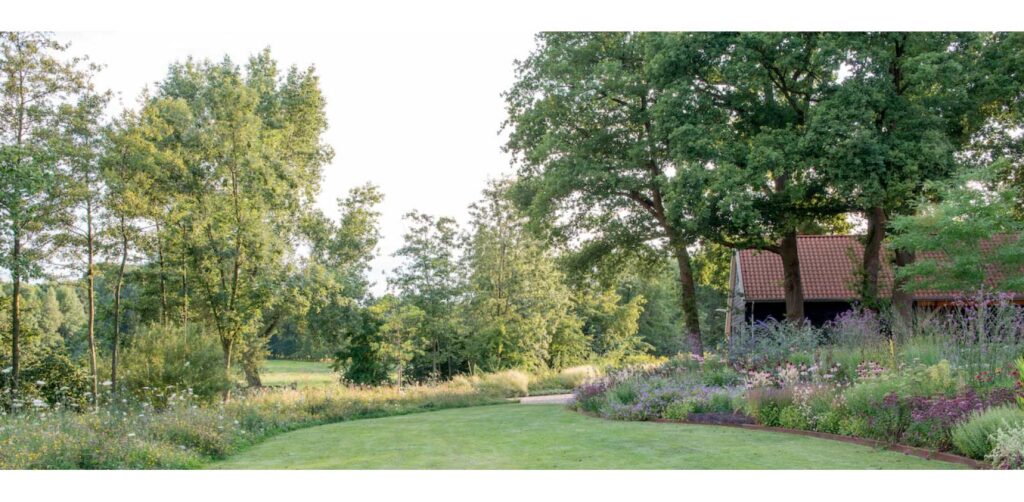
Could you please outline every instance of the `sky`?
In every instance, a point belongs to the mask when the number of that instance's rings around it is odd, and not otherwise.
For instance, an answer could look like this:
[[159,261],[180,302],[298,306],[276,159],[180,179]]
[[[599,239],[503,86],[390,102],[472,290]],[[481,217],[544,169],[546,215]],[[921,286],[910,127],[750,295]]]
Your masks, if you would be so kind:
[[113,112],[125,106],[134,108],[142,90],[163,79],[170,63],[192,57],[219,60],[226,55],[243,64],[250,56],[268,45],[280,67],[315,65],[327,103],[329,127],[323,139],[335,149],[335,158],[325,167],[317,204],[330,217],[338,217],[336,200],[345,196],[350,188],[370,182],[379,186],[386,197],[380,208],[382,239],[370,273],[376,294],[385,290],[385,275],[400,263],[392,254],[400,247],[406,226],[402,216],[414,209],[437,216],[450,216],[465,224],[468,220],[467,206],[478,199],[488,180],[512,173],[509,156],[501,151],[504,135],[498,134],[506,114],[501,94],[513,84],[514,60],[525,58],[534,46],[532,31],[475,33],[402,31],[371,33],[195,33],[55,32],[55,38],[71,43],[71,54],[84,55],[105,66],[96,79],[97,87],[115,92]]

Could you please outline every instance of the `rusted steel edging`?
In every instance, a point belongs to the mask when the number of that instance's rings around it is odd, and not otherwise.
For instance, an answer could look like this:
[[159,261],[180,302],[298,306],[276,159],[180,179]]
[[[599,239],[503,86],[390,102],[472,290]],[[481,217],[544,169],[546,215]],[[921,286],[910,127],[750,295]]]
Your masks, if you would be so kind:
[[980,470],[991,469],[990,465],[977,460],[953,454],[899,444],[888,443],[876,440],[821,432],[765,426],[753,424],[739,424],[715,423],[681,420],[656,419],[651,422],[693,425],[703,425],[738,428],[806,436],[890,450],[930,460],[936,460],[959,464]]

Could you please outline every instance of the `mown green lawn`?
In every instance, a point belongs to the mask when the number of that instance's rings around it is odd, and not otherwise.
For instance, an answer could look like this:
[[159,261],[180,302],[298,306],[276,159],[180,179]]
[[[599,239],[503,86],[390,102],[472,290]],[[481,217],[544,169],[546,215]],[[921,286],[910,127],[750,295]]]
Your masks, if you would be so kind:
[[801,436],[723,427],[637,422],[617,422],[584,416],[557,405],[517,405],[513,404],[449,410],[333,424],[296,431],[272,438],[211,467],[223,469],[945,469],[959,466],[862,446]]
[[331,370],[330,363],[324,362],[315,362],[284,360],[267,360],[261,372],[262,383],[269,386],[290,385],[295,382],[299,387],[315,386],[338,383],[338,375]]

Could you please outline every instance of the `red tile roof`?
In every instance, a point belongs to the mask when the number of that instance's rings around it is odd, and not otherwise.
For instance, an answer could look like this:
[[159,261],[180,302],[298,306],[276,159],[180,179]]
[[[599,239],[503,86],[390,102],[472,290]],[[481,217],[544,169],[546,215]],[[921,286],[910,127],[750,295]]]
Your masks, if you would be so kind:
[[[804,235],[798,237],[798,253],[805,300],[810,301],[849,301],[859,297],[857,271],[862,263],[863,247],[859,236],[847,235],[817,236]],[[749,301],[784,301],[782,264],[780,256],[772,252],[755,250],[742,250],[738,252],[739,272],[745,297]],[[879,282],[880,296],[887,297],[891,295],[892,281],[892,271],[887,260],[883,260]],[[914,294],[914,299],[945,300],[955,299],[961,293],[933,290],[920,290]],[[1003,277],[993,269],[987,276],[988,285],[994,288]],[[993,242],[983,242],[981,247],[983,252],[989,251]],[[941,253],[922,253],[921,257],[935,257]]]

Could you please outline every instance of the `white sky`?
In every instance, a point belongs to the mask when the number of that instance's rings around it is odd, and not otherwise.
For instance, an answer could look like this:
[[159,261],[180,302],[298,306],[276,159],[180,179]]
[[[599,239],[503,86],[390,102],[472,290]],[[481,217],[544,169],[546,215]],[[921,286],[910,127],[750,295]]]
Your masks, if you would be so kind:
[[271,33],[188,33],[58,32],[54,38],[71,42],[71,53],[89,55],[92,60],[105,66],[96,79],[99,87],[113,90],[123,105],[134,107],[141,90],[164,78],[169,64],[190,56],[220,60],[226,53],[238,64],[268,45],[280,67],[316,65],[326,99],[329,128],[323,138],[336,150],[333,162],[325,168],[318,204],[332,218],[338,215],[335,200],[355,186],[370,182],[380,186],[386,198],[380,208],[383,238],[371,273],[378,294],[385,287],[384,275],[398,264],[392,255],[401,245],[405,224],[401,216],[414,209],[433,215],[452,216],[465,223],[468,205],[478,198],[488,179],[510,173],[509,158],[500,149],[503,140],[498,133],[505,114],[501,93],[513,83],[513,60],[526,57],[533,47],[533,32],[510,33],[417,33],[413,32],[305,34]]

